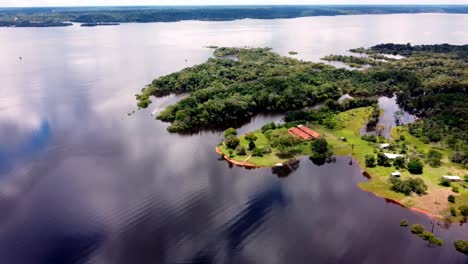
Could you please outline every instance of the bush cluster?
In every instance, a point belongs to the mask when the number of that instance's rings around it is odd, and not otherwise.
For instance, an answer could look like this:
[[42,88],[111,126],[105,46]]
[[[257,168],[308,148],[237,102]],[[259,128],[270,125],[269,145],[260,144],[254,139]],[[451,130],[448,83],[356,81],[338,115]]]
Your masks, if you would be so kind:
[[391,184],[391,189],[397,192],[402,193],[406,195],[410,195],[413,192],[419,195],[425,194],[427,190],[427,186],[422,179],[418,178],[411,178],[404,180],[403,180],[399,178],[391,177],[389,180]]

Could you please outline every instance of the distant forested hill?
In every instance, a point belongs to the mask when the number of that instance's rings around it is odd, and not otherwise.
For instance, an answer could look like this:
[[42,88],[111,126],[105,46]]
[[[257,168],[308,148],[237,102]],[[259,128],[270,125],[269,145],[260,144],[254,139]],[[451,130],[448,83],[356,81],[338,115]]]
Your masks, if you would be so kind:
[[398,6],[384,5],[370,6],[364,6],[227,6],[183,7],[89,7],[57,8],[0,8],[0,26],[53,26],[61,25],[66,26],[68,21],[83,23],[112,22],[124,23],[129,22],[172,22],[186,20],[223,21],[248,18],[259,19],[292,18],[298,17],[373,14],[420,13],[437,13],[468,14],[468,5],[452,5]]

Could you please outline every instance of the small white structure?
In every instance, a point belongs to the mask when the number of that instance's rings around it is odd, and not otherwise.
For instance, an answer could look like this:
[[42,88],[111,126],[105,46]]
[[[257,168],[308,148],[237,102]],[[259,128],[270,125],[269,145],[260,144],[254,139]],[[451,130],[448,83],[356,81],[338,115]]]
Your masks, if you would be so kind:
[[395,159],[399,157],[404,157],[404,155],[400,154],[384,153],[385,156],[390,159]]
[[275,167],[283,167],[283,164],[282,163],[279,163],[275,164]]
[[460,181],[461,181],[461,178],[459,176],[455,176],[445,175],[442,177],[445,179],[447,179],[453,182]]
[[402,174],[398,171],[394,171],[396,172],[392,172],[391,175],[393,177],[400,177],[401,175]]
[[384,144],[380,144],[380,148],[382,149],[387,148],[391,145],[388,143],[382,143]]

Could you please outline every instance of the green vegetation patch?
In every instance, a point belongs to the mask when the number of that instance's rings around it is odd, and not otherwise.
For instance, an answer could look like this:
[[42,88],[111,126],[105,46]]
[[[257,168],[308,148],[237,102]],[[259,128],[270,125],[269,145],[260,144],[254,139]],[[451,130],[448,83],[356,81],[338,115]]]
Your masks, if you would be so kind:
[[426,230],[425,230],[423,226],[418,224],[413,224],[411,227],[411,232],[424,240],[428,241],[430,244],[439,246],[439,247],[443,245],[444,241],[440,238],[436,237],[435,236],[433,233]]

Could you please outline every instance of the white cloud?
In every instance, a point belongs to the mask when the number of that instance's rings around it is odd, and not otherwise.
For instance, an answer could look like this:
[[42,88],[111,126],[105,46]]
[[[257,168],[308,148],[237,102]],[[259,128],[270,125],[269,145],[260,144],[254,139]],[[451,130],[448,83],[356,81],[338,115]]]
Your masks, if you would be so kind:
[[0,0],[0,6],[9,6],[13,7],[26,6],[95,6],[118,5],[251,5],[274,4],[286,4],[290,5],[295,4],[379,4],[391,4],[395,5],[400,4],[468,4],[468,0],[327,0],[294,0],[290,1],[286,0]]

